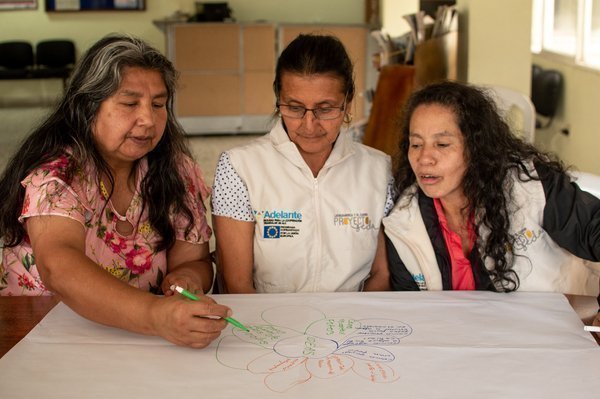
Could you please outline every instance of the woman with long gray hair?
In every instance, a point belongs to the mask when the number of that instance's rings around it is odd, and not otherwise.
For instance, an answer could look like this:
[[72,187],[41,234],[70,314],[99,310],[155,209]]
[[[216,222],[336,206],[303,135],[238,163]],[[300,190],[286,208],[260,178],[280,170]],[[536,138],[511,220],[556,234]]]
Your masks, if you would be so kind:
[[[203,348],[217,337],[225,325],[225,320],[200,317],[210,315],[224,317],[232,311],[211,300],[192,302],[172,293],[170,286],[175,285],[200,293],[211,289],[213,274],[208,245],[211,229],[207,226],[204,203],[209,193],[198,166],[191,158],[182,128],[175,119],[173,105],[177,74],[171,62],[158,51],[141,40],[130,36],[110,35],[96,42],[82,57],[75,69],[65,94],[55,109],[23,142],[7,166],[0,180],[0,235],[4,245],[0,277],[0,295],[57,295],[64,303],[83,316],[100,323],[144,334],[157,335],[177,344]],[[164,293],[164,298],[151,294]]]

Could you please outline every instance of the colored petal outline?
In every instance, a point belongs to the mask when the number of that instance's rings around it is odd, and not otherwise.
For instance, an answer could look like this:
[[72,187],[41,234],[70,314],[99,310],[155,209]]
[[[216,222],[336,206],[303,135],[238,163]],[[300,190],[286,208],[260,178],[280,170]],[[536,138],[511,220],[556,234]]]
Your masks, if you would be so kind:
[[[275,325],[284,325],[293,330],[303,333],[306,331],[307,325],[303,320],[312,320],[317,321],[325,318],[327,316],[321,311],[310,306],[296,305],[291,306],[281,306],[268,309],[262,312],[261,318],[268,323]],[[296,316],[290,319],[290,315],[294,315]]]
[[365,361],[374,362],[390,362],[395,360],[395,355],[391,352],[386,349],[373,346],[357,345],[353,345],[349,346],[345,346],[336,351],[336,354],[341,355],[351,356],[351,357]]
[[336,377],[342,375],[351,370],[354,364],[354,360],[346,356],[333,355],[318,359],[307,359],[306,366],[307,370],[315,377],[323,379]]
[[398,343],[400,339],[404,338],[412,333],[412,327],[401,321],[385,319],[360,319],[360,326],[356,328],[355,332],[349,337],[347,341],[343,342],[342,345],[359,344],[372,344],[377,341],[376,337],[381,337],[376,345],[394,345]]
[[250,330],[249,332],[239,329],[233,329],[233,334],[241,340],[245,342],[251,343],[265,348],[272,349],[277,342],[291,337],[300,336],[300,334],[295,330],[275,325],[247,325],[246,327]]
[[302,384],[311,379],[311,375],[304,366],[304,360],[301,367],[293,367],[293,370],[277,373],[271,373],[265,377],[264,382],[267,387],[273,391],[281,393],[285,392],[297,385]]
[[305,358],[298,358],[290,359],[273,352],[270,352],[251,361],[247,366],[247,370],[255,374],[276,373],[285,372],[295,368],[300,365],[304,364],[306,360]]
[[352,369],[355,373],[360,376],[372,382],[377,383],[387,383],[396,381],[399,377],[393,369],[387,365],[376,362],[372,362],[356,361]]
[[273,353],[272,349],[266,349],[259,346],[255,346],[249,347],[245,344],[242,351],[238,349],[241,347],[239,338],[231,335],[227,335],[218,342],[215,354],[217,362],[225,366],[231,368],[243,370],[247,370],[248,364],[255,359],[265,355]]
[[328,318],[316,321],[310,324],[306,330],[306,334],[313,335],[341,342],[353,334],[361,326],[361,322],[357,320],[349,318]]
[[290,358],[297,358],[301,357],[312,358],[322,358],[332,354],[338,349],[338,345],[335,341],[310,335],[302,335],[294,337],[281,340],[274,345],[273,350],[280,355]]

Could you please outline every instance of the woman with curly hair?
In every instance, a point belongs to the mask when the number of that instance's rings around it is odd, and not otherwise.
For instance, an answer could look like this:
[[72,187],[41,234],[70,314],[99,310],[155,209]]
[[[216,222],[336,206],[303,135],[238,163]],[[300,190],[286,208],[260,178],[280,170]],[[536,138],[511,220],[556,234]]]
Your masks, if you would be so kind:
[[425,87],[411,96],[405,110],[399,156],[395,172],[396,191],[399,196],[394,209],[384,221],[391,288],[395,290],[433,290],[552,291],[575,294],[598,295],[600,267],[596,262],[600,260],[600,200],[582,190],[572,181],[561,163],[515,136],[498,112],[492,98],[481,88],[453,82],[442,82]]
[[[192,159],[185,140],[185,133],[174,117],[173,106],[177,74],[171,62],[158,51],[139,39],[127,36],[111,35],[98,41],[84,54],[74,71],[65,95],[51,114],[26,138],[9,163],[0,180],[0,235],[4,245],[0,270],[0,295],[57,295],[61,301],[83,316],[100,323],[148,335],[157,335],[177,344],[202,348],[218,337],[226,321],[197,317],[211,315],[223,318],[231,311],[209,299],[198,302],[184,300],[169,289],[172,283],[193,291],[208,291],[212,285],[213,273],[208,244],[211,231],[207,224],[204,204],[209,192],[198,166]],[[164,298],[151,294],[164,293]]]

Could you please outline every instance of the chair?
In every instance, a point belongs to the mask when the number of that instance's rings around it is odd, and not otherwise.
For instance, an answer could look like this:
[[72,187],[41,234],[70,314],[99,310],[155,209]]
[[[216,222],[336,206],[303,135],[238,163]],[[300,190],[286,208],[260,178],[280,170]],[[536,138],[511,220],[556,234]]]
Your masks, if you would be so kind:
[[[563,76],[559,71],[549,69],[545,70],[534,64],[532,68],[531,99],[535,107],[537,114],[547,118],[549,118],[543,128],[547,127],[551,124],[552,120],[555,115],[562,95],[563,87]],[[541,122],[537,123],[541,126]]]
[[34,73],[36,77],[43,78],[59,78],[63,79],[63,86],[66,87],[66,82],[72,71],[75,63],[75,46],[72,40],[48,40],[38,42],[36,46],[36,63],[37,67]]
[[536,113],[535,108],[530,98],[524,94],[512,89],[500,86],[486,86],[490,90],[490,94],[496,102],[498,108],[514,131],[520,134],[524,140],[532,144],[534,143],[535,133],[535,119]]
[[0,79],[23,79],[28,78],[31,70],[34,64],[33,48],[30,43],[23,41],[10,41],[0,43]]

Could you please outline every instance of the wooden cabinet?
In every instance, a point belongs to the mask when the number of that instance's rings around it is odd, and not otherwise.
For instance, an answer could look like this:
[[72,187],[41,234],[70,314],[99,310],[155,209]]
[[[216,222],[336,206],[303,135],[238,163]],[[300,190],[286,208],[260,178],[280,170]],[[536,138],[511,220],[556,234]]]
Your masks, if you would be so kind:
[[355,66],[356,97],[353,106],[354,119],[359,120],[366,115],[366,103],[364,95],[367,85],[370,64],[368,46],[369,31],[365,25],[310,25],[259,23],[172,23],[165,26],[167,37],[167,55],[174,63],[180,74],[178,93],[174,103],[178,119],[189,134],[235,133],[267,132],[275,110],[275,100],[272,88],[277,57],[287,44],[300,33],[326,33],[338,36],[346,47]]
[[180,73],[179,86],[175,104],[175,108],[178,118],[188,133],[228,133],[264,131],[274,109],[274,102],[271,89],[275,62],[275,24],[237,24],[215,23],[189,24],[185,23],[168,25],[167,53]]
[[372,68],[370,61],[370,51],[368,51],[369,42],[369,30],[365,26],[357,25],[286,25],[280,25],[280,48],[279,53],[295,38],[302,33],[307,33],[330,34],[338,37],[345,47],[354,66],[355,92],[355,97],[352,107],[353,120],[356,121],[363,119],[367,113],[366,106],[367,103],[364,94],[368,86],[368,68]]

